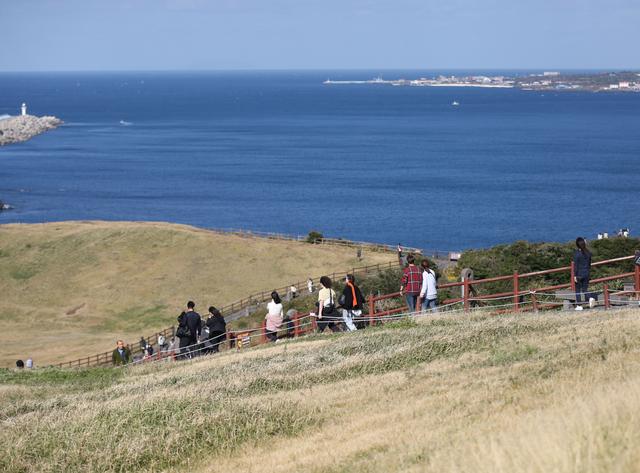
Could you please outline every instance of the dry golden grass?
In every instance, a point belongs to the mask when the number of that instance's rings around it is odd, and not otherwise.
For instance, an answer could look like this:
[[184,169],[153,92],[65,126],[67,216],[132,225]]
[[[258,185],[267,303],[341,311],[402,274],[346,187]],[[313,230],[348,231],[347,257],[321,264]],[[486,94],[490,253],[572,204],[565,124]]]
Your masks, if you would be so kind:
[[241,352],[230,352],[190,362],[166,363],[136,367],[71,372],[59,371],[0,373],[0,409],[3,428],[0,432],[0,471],[32,471],[129,471],[220,472],[234,470],[253,472],[537,472],[639,472],[640,463],[640,359],[640,313],[639,309],[602,313],[491,316],[454,314],[434,316],[415,324],[400,324],[354,333],[312,337]]
[[187,226],[161,223],[113,222],[65,222],[33,225],[1,225],[0,233],[0,320],[5,328],[0,334],[0,366],[10,366],[18,358],[32,356],[39,365],[85,356],[110,349],[119,337],[134,343],[142,335],[148,335],[173,324],[183,304],[190,299],[195,300],[201,313],[210,305],[223,306],[257,291],[267,291],[296,281],[355,266],[388,262],[394,257],[388,254],[364,252],[362,261],[356,261],[355,250],[335,247],[321,247],[298,242],[280,241],[217,234]]

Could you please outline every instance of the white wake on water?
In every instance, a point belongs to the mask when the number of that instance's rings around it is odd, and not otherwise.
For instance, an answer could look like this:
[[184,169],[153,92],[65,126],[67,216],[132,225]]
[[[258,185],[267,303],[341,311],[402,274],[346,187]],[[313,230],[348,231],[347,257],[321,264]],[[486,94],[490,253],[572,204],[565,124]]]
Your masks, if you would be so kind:
[[123,120],[120,120],[120,125],[125,126],[129,126],[134,124],[132,122],[128,122]]

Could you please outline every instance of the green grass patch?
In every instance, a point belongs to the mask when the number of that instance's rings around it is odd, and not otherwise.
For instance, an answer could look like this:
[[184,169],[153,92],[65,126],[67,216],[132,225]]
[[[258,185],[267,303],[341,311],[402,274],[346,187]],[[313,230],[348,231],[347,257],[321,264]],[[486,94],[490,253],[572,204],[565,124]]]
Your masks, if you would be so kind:
[[35,268],[27,266],[22,267],[11,269],[9,272],[10,277],[15,280],[22,281],[28,280],[35,276],[39,272]]
[[147,327],[152,326],[158,326],[160,320],[164,320],[167,326],[176,323],[176,318],[178,314],[172,317],[167,310],[167,306],[162,304],[158,304],[151,307],[133,307],[106,318],[99,328],[108,331],[116,331],[120,330],[124,331],[139,330],[146,335],[148,331]]
[[52,427],[47,415],[38,416],[23,426],[20,433],[21,441],[16,445],[5,445],[0,456],[0,470],[8,473],[32,471],[47,472],[101,472],[160,471],[180,465],[186,472],[201,461],[201,452],[207,451],[207,455],[232,451],[246,443],[277,436],[294,436],[309,428],[320,424],[322,417],[316,412],[302,409],[294,403],[278,403],[268,402],[258,405],[241,402],[212,402],[206,398],[191,396],[184,399],[163,399],[142,403],[128,403],[97,406],[79,416],[73,416],[74,406],[64,408],[69,414],[68,422]]
[[11,384],[33,386],[54,386],[83,391],[87,390],[102,389],[111,386],[123,377],[123,370],[103,367],[95,367],[97,368],[75,369],[43,368],[30,370],[24,369],[19,371],[6,369],[0,369],[0,384]]
[[500,366],[507,365],[528,360],[540,352],[537,347],[526,344],[524,345],[508,348],[497,348],[490,353],[490,357],[487,363],[492,366]]

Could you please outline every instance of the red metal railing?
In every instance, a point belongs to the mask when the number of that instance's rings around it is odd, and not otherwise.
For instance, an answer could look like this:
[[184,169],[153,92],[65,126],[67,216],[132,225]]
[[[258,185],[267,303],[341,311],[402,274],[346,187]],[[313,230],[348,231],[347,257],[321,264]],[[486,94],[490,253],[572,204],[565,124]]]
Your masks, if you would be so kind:
[[[462,292],[462,297],[445,300],[444,304],[453,304],[462,303],[465,310],[470,310],[471,302],[510,297],[513,296],[513,308],[516,312],[520,310],[521,299],[526,296],[532,298],[532,304],[538,305],[538,301],[534,293],[538,293],[571,288],[571,292],[575,292],[575,270],[573,262],[571,265],[557,268],[520,274],[516,271],[511,275],[499,276],[476,280],[469,280],[440,284],[438,289],[451,289],[460,288]],[[569,271],[569,282],[523,290],[520,289],[522,280]],[[640,266],[635,266],[634,272],[628,272],[592,279],[589,284],[597,284],[624,279],[633,278],[635,291],[640,291]],[[369,311],[376,313],[374,317],[399,313],[407,309],[402,307],[375,312],[375,308],[377,302],[400,297],[402,295],[398,292],[369,298]],[[471,295],[472,289],[489,283],[505,281],[512,281],[512,290],[507,292],[501,292]],[[592,263],[591,267],[599,267],[630,260],[635,256],[626,256]]]
[[[469,311],[472,301],[479,301],[502,298],[512,298],[512,306],[514,311],[520,311],[523,297],[529,297],[534,311],[541,306],[536,294],[551,291],[570,288],[575,293],[575,271],[573,263],[569,266],[520,274],[516,271],[511,275],[500,276],[476,280],[469,280],[440,284],[438,289],[450,289],[461,288],[463,297],[446,300],[444,304],[454,304],[461,303],[464,310]],[[367,299],[368,313],[362,316],[360,320],[366,320],[369,326],[373,326],[380,322],[382,318],[406,312],[406,308],[403,301],[393,301],[402,297],[400,292],[374,296],[370,295]],[[603,291],[604,305],[607,309],[611,306],[610,289],[607,283],[612,281],[633,278],[634,290],[625,292],[638,294],[640,290],[640,266],[635,266],[633,271],[592,279],[589,283],[594,284],[603,283]],[[520,289],[522,280],[563,272],[569,272],[570,282],[524,290]],[[293,337],[299,337],[315,331],[317,325],[315,317],[311,317],[309,313],[300,313],[293,318],[294,328]],[[266,343],[266,326],[264,320],[260,327],[229,331],[227,333],[228,348],[231,348],[231,340],[237,339],[240,335],[249,333],[252,340],[259,336],[257,344]],[[471,295],[471,288],[494,282],[507,281],[512,280],[513,290],[506,292]],[[101,354],[58,365],[64,367],[92,366],[111,363],[111,351]],[[593,263],[591,267],[597,267],[634,259],[633,255]],[[175,329],[171,327],[147,339],[149,343],[156,343],[158,335],[162,334],[167,338],[169,334],[173,335]],[[388,300],[394,307],[384,306]],[[626,291],[618,291],[619,296]],[[305,320],[309,322],[300,323]]]

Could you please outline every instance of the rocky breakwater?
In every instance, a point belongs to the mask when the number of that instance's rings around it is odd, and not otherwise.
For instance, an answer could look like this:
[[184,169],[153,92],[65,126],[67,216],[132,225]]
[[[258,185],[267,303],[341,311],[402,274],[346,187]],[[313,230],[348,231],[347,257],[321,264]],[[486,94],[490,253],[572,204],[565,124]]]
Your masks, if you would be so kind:
[[0,120],[0,146],[25,141],[37,135],[49,130],[54,129],[63,124],[63,121],[53,116],[46,116],[38,117],[30,115],[21,115]]

